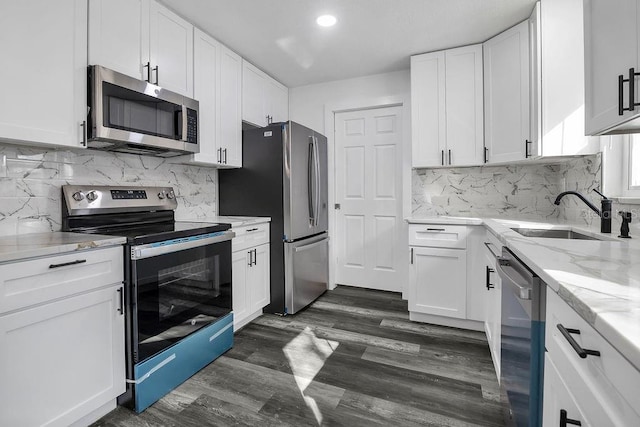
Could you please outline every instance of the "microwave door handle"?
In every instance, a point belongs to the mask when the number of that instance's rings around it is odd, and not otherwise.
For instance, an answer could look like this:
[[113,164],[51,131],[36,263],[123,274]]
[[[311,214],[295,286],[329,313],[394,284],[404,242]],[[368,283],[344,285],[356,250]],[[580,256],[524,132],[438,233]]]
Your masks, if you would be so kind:
[[179,113],[180,120],[178,124],[179,132],[178,139],[185,142],[187,141],[188,129],[188,120],[187,107],[183,104]]

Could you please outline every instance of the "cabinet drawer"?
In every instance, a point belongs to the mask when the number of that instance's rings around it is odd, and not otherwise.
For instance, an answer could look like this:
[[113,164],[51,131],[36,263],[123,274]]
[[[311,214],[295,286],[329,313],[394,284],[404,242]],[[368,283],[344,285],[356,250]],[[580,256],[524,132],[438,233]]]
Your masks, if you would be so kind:
[[443,248],[458,248],[465,249],[467,245],[467,236],[469,232],[469,228],[465,226],[453,225],[425,224],[409,224],[409,245],[412,246],[438,247]]
[[237,234],[232,241],[232,251],[234,252],[267,243],[269,243],[270,235],[270,223],[255,224],[241,227],[234,227],[233,231]]
[[[632,365],[566,303],[554,291],[548,291],[547,296],[546,347],[554,363],[563,375],[569,378],[578,378],[582,380],[587,388],[598,394],[598,398],[608,405],[621,420],[636,420],[635,424],[624,422],[615,425],[640,425],[640,416],[634,408],[640,408],[640,372]],[[558,328],[559,324],[566,328],[580,331],[569,335],[584,349],[593,350],[600,352],[599,356],[589,355],[585,358],[581,358]]]
[[122,282],[124,274],[123,267],[123,250],[122,245],[104,249],[73,252],[62,255],[0,265],[0,313],[4,313],[108,285]]

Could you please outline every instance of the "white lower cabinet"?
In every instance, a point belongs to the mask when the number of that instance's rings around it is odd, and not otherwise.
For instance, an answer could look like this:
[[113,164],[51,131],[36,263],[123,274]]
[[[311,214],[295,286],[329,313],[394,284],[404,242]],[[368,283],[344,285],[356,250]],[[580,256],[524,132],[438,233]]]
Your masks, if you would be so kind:
[[411,223],[409,227],[410,260],[408,296],[408,304],[411,320],[482,331],[484,327],[485,307],[483,276],[479,272],[484,272],[481,245],[484,235],[482,226],[427,224],[417,224]]
[[501,332],[501,292],[502,284],[496,268],[497,261],[496,256],[500,255],[501,249],[501,245],[497,238],[487,231],[482,243],[483,255],[482,271],[478,273],[483,279],[484,297],[483,301],[485,309],[484,314],[484,321],[485,331],[491,355],[498,381],[500,381]]
[[[58,298],[19,309],[0,312],[0,426],[68,426],[91,415],[111,402],[115,405],[115,398],[125,391],[125,365],[122,248],[108,250],[87,251],[88,254],[99,254],[120,268],[118,283],[104,284],[101,277],[87,283],[85,292],[60,294]],[[64,266],[60,261],[68,262],[65,256],[42,258],[52,266],[52,276],[66,269],[73,271],[79,264]],[[24,269],[30,261],[2,265],[5,272],[15,269],[27,277],[33,272]],[[39,284],[52,283],[63,290],[63,286],[40,275]],[[72,255],[79,260],[83,257],[82,251]],[[3,293],[0,298],[6,298],[10,293]]]
[[[578,425],[567,420],[574,420],[584,426],[640,426],[640,372],[629,362],[552,290],[547,290],[547,311],[545,328],[545,346],[547,350],[545,358],[544,399],[543,414],[543,426],[568,425]],[[582,350],[586,352],[582,358],[578,352]]]
[[233,241],[232,268],[234,328],[236,331],[263,313],[262,309],[270,303],[270,256],[269,233],[269,223],[235,228],[236,236]]

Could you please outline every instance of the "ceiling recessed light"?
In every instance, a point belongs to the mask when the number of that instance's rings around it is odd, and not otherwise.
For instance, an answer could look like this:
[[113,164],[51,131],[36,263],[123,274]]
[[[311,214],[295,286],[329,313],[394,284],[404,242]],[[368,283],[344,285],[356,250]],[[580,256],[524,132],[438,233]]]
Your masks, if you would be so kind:
[[318,17],[316,21],[319,26],[326,27],[330,27],[336,24],[337,20],[335,16],[331,15],[323,15]]

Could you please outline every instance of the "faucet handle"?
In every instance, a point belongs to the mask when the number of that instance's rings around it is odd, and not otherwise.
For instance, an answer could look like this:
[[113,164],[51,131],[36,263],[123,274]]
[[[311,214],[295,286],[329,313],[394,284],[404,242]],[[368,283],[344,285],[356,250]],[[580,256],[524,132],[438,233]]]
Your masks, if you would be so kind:
[[607,200],[609,199],[598,190],[594,188],[593,191],[600,195],[603,199]]

